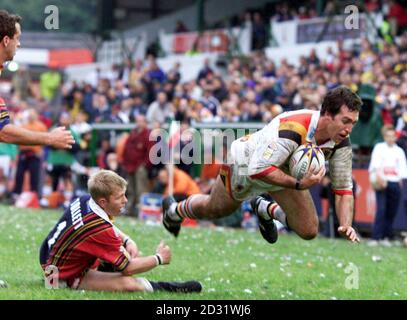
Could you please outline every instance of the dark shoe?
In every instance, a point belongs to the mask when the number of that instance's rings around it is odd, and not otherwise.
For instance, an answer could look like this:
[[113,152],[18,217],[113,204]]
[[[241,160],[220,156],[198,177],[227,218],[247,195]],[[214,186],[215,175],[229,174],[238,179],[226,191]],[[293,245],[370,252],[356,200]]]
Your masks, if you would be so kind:
[[198,293],[202,291],[202,284],[197,281],[175,282],[154,282],[150,281],[151,284],[154,290],[161,291],[180,293]]
[[271,218],[267,220],[262,217],[262,216],[258,214],[258,206],[261,200],[263,200],[267,201],[266,199],[260,196],[255,196],[250,202],[251,206],[257,217],[259,222],[259,229],[264,239],[268,242],[272,244],[276,242],[278,239],[278,232],[276,224],[274,223],[274,219]]
[[176,202],[174,198],[172,197],[166,197],[162,202],[163,222],[164,228],[168,231],[176,237],[177,237],[179,233],[181,228],[182,220],[178,221],[174,221],[169,215],[169,210],[172,204]]

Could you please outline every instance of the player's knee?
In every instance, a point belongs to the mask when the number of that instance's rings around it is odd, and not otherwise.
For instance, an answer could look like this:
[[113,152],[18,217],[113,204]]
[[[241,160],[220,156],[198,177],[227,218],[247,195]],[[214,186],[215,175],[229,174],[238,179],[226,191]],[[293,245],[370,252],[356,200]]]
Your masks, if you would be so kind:
[[318,227],[314,228],[309,228],[298,233],[298,234],[302,239],[307,240],[311,240],[315,238],[318,234]]
[[311,221],[307,224],[302,227],[297,233],[302,239],[307,240],[311,240],[315,238],[318,234],[319,224],[317,219],[315,219],[315,220],[311,222]]
[[300,235],[302,239],[306,240],[310,240],[314,239],[317,235],[317,233],[309,232],[305,233],[304,233]]

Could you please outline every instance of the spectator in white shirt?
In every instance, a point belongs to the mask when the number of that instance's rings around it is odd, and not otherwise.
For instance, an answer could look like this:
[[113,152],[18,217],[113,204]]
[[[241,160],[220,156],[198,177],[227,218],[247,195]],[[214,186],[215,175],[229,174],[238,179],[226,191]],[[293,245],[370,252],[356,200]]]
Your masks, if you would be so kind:
[[164,124],[167,120],[173,117],[172,106],[172,105],[169,101],[168,103],[167,94],[162,91],[157,94],[157,98],[156,101],[152,102],[149,107],[146,116],[148,123],[159,123],[160,125]]
[[402,187],[402,180],[407,178],[407,167],[405,154],[401,148],[396,145],[396,133],[393,126],[383,126],[382,131],[384,142],[376,144],[373,150],[369,167],[370,181],[373,187],[376,191],[377,210],[372,233],[373,240],[392,239],[393,235],[392,225],[398,210],[399,206]]

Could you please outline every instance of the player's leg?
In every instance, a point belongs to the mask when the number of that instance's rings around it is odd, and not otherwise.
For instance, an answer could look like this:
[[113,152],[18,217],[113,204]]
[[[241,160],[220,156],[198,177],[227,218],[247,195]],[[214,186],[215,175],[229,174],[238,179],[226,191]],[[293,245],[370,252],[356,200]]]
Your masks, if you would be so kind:
[[386,190],[382,190],[380,191],[376,191],[376,206],[377,210],[375,216],[372,233],[372,239],[375,240],[380,240],[384,238],[385,222],[386,199],[385,192]]
[[200,194],[192,195],[185,200],[178,203],[171,198],[166,198],[163,202],[163,210],[164,214],[163,221],[164,225],[168,231],[177,236],[183,219],[185,218],[196,219],[214,219],[227,216],[234,212],[242,203],[231,198],[231,197],[226,190],[221,178],[218,176],[216,181],[213,186],[209,195]]
[[150,284],[150,288],[145,284],[143,280],[137,279],[130,276],[124,276],[118,272],[104,272],[93,270],[89,270],[83,278],[78,288],[79,289],[95,291],[119,291],[123,292],[146,291],[153,291]]
[[[302,238],[306,240],[310,240],[316,237],[318,233],[318,219],[317,214],[310,191],[306,190],[282,189],[284,190],[277,191],[270,193],[273,198],[277,203],[286,216],[286,224]],[[276,211],[279,208],[275,208]]]
[[125,276],[118,272],[104,272],[93,270],[89,270],[82,280],[78,288],[79,289],[95,291],[104,291],[127,292],[148,292],[161,291],[183,293],[192,293],[201,292],[202,286],[199,282],[195,281],[177,282],[165,282],[161,281],[157,282],[150,281],[144,278],[134,278],[130,276]]
[[38,156],[33,156],[28,163],[28,170],[30,174],[30,189],[32,192],[36,192],[38,194],[36,195],[41,194],[40,187],[40,182],[41,164],[41,160]]
[[[224,185],[219,175],[209,195],[194,195],[185,200],[184,200],[186,204],[190,198],[190,204],[191,210],[187,212],[182,212],[184,213],[184,217],[188,217],[194,219],[215,219],[227,216],[234,212],[238,208],[240,207],[241,202],[233,200],[226,190]],[[179,205],[181,215],[183,207]]]
[[17,195],[21,195],[23,186],[24,180],[25,172],[27,169],[27,162],[26,157],[23,152],[22,154],[20,151],[19,158],[17,164],[17,168],[15,176],[15,184],[13,192]]
[[49,174],[51,178],[52,188],[53,191],[57,191],[58,189],[59,180],[60,176],[60,170],[58,165],[52,165],[52,170],[49,171]]
[[399,183],[389,182],[386,190],[385,191],[386,201],[386,205],[384,219],[385,223],[384,234],[384,238],[388,238],[389,240],[393,240],[393,226],[392,228],[393,223],[398,211],[400,200],[401,191]]

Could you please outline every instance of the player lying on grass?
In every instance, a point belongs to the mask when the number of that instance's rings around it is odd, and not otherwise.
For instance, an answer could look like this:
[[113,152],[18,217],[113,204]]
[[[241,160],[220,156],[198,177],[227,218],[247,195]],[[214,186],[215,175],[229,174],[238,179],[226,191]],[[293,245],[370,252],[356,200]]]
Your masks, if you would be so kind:
[[111,171],[103,170],[90,177],[88,184],[89,194],[75,199],[65,211],[63,215],[44,241],[40,250],[40,262],[48,280],[54,280],[47,282],[52,286],[101,291],[143,291],[152,292],[158,290],[173,292],[200,292],[202,288],[200,283],[195,281],[181,282],[157,282],[149,281],[143,278],[134,278],[133,275],[148,271],[160,265],[170,264],[171,258],[171,250],[163,241],[159,244],[154,255],[141,257],[134,241],[124,234],[113,225],[112,218],[118,216],[126,204],[127,200],[125,195],[127,183],[124,179]]
[[[259,226],[262,236],[270,243],[276,242],[278,237],[277,229],[273,219],[277,220],[306,240],[312,239],[318,234],[318,219],[312,198],[308,189],[321,181],[325,173],[324,165],[317,173],[310,172],[299,180],[287,174],[289,158],[299,146],[308,143],[316,144],[324,152],[325,158],[329,160],[329,165],[335,199],[336,210],[340,225],[337,231],[351,242],[360,241],[351,225],[353,214],[352,171],[352,152],[349,136],[355,123],[357,122],[362,103],[361,99],[347,87],[339,87],[326,94],[320,111],[302,110],[284,113],[275,118],[261,130],[253,134],[233,141],[228,158],[228,164],[224,164],[209,195],[194,195],[178,203],[171,196],[163,200],[163,223],[165,228],[176,237],[179,233],[181,224],[184,218],[199,219],[214,219],[229,215],[239,208],[243,200],[252,198],[251,205],[259,220]],[[260,195],[268,192],[276,203],[270,202]]]

